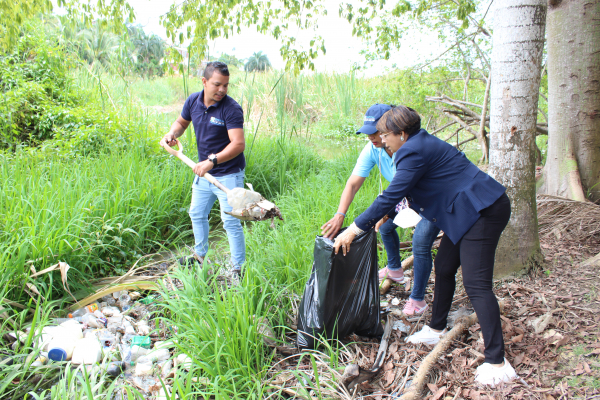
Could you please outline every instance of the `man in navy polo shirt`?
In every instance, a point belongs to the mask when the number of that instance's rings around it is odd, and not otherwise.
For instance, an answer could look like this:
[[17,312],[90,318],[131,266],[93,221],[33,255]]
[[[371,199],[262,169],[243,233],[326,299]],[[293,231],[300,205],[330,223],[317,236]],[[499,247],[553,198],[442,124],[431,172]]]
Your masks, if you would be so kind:
[[243,127],[243,111],[239,104],[228,95],[229,73],[227,65],[221,62],[209,62],[202,78],[204,90],[190,95],[184,105],[182,112],[164,138],[169,145],[173,146],[177,143],[173,140],[181,136],[192,121],[195,131],[199,160],[194,169],[195,177],[192,187],[192,199],[189,212],[192,222],[195,244],[193,257],[179,259],[181,264],[187,265],[197,262],[202,263],[208,249],[208,238],[209,228],[208,217],[215,200],[219,200],[221,215],[230,245],[231,263],[234,268],[239,271],[245,260],[245,242],[243,230],[239,220],[225,213],[233,210],[227,202],[227,197],[225,193],[201,177],[208,172],[228,188],[243,187],[244,181],[245,160],[244,156],[245,142]]

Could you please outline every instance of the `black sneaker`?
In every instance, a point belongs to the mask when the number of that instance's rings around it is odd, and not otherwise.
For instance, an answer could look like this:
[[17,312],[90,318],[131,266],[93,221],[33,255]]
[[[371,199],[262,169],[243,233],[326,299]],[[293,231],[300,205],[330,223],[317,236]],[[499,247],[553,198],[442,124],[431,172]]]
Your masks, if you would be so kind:
[[178,261],[179,265],[188,267],[195,266],[202,266],[203,262],[203,258],[196,255],[191,255],[193,256],[182,257],[178,259]]

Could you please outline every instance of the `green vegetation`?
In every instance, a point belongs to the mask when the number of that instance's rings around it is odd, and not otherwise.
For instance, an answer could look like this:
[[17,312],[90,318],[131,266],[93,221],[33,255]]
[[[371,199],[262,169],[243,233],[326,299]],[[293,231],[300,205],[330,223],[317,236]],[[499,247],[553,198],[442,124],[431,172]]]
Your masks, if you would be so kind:
[[[161,150],[157,143],[177,115],[185,98],[183,79],[171,76],[150,80],[134,68],[117,70],[104,66],[97,51],[94,67],[69,45],[55,39],[59,31],[39,22],[24,26],[16,48],[0,55],[1,90],[4,96],[0,112],[1,149],[0,158],[0,283],[2,332],[32,328],[26,343],[13,350],[3,345],[0,349],[15,364],[0,363],[1,392],[3,398],[75,399],[108,398],[119,388],[100,371],[84,374],[67,370],[60,364],[31,368],[27,355],[34,351],[35,329],[45,325],[71,302],[58,271],[32,278],[32,267],[39,271],[61,261],[69,263],[68,283],[72,293],[87,294],[97,278],[122,274],[145,254],[182,247],[192,241],[188,210],[193,172]],[[271,230],[268,223],[245,224],[248,259],[242,285],[229,289],[219,288],[205,269],[175,271],[172,276],[184,284],[174,297],[164,288],[164,323],[178,328],[179,349],[197,361],[191,373],[178,375],[174,387],[182,399],[192,394],[219,399],[261,399],[268,389],[264,381],[272,356],[262,345],[257,322],[264,316],[274,328],[278,339],[283,342],[294,296],[300,294],[311,268],[314,238],[322,224],[334,214],[343,188],[365,140],[355,135],[366,109],[374,103],[409,104],[420,112],[430,130],[445,123],[424,96],[442,94],[459,98],[464,88],[452,70],[440,67],[425,72],[397,71],[384,77],[364,78],[356,74],[315,74],[295,76],[280,72],[234,72],[229,93],[243,106],[246,120],[246,181],[280,207],[286,219]],[[373,201],[380,187],[375,170],[353,202],[346,221],[350,222]],[[484,88],[479,80],[470,82],[470,101],[481,102]],[[190,76],[185,85],[191,91],[201,90],[200,77]],[[184,140],[188,156],[196,152],[194,138],[189,132]],[[323,349],[336,368],[336,345]],[[401,231],[402,240],[410,239],[410,230]],[[136,390],[129,388],[131,398],[140,398]],[[464,149],[476,153],[474,141]],[[218,217],[210,220],[213,227],[219,224]]]

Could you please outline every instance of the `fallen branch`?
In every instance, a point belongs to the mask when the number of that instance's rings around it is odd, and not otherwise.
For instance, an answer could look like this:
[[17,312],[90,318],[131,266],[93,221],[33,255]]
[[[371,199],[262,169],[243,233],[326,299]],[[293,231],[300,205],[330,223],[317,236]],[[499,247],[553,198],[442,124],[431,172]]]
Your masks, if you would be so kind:
[[[470,315],[459,319],[454,326],[436,345],[433,349],[422,362],[414,377],[413,382],[405,394],[403,394],[398,400],[415,400],[421,398],[421,393],[425,387],[428,376],[433,366],[446,351],[454,341],[461,335],[471,326],[479,321],[475,312]],[[504,302],[499,302],[500,310],[502,314],[504,307]]]

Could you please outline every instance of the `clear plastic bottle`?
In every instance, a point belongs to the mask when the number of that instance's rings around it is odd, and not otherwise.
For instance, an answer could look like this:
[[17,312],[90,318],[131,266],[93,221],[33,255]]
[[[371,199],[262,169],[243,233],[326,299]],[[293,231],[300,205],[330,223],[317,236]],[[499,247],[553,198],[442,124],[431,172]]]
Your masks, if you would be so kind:
[[98,302],[94,302],[84,307],[70,313],[68,315],[69,318],[80,317],[88,313],[92,313],[97,310],[98,310],[100,306]]
[[104,328],[104,324],[100,321],[98,319],[94,314],[85,314],[82,318],[81,322],[89,327],[97,329]]
[[131,307],[131,297],[126,293],[119,296],[117,303],[118,306],[124,311],[125,311]]

